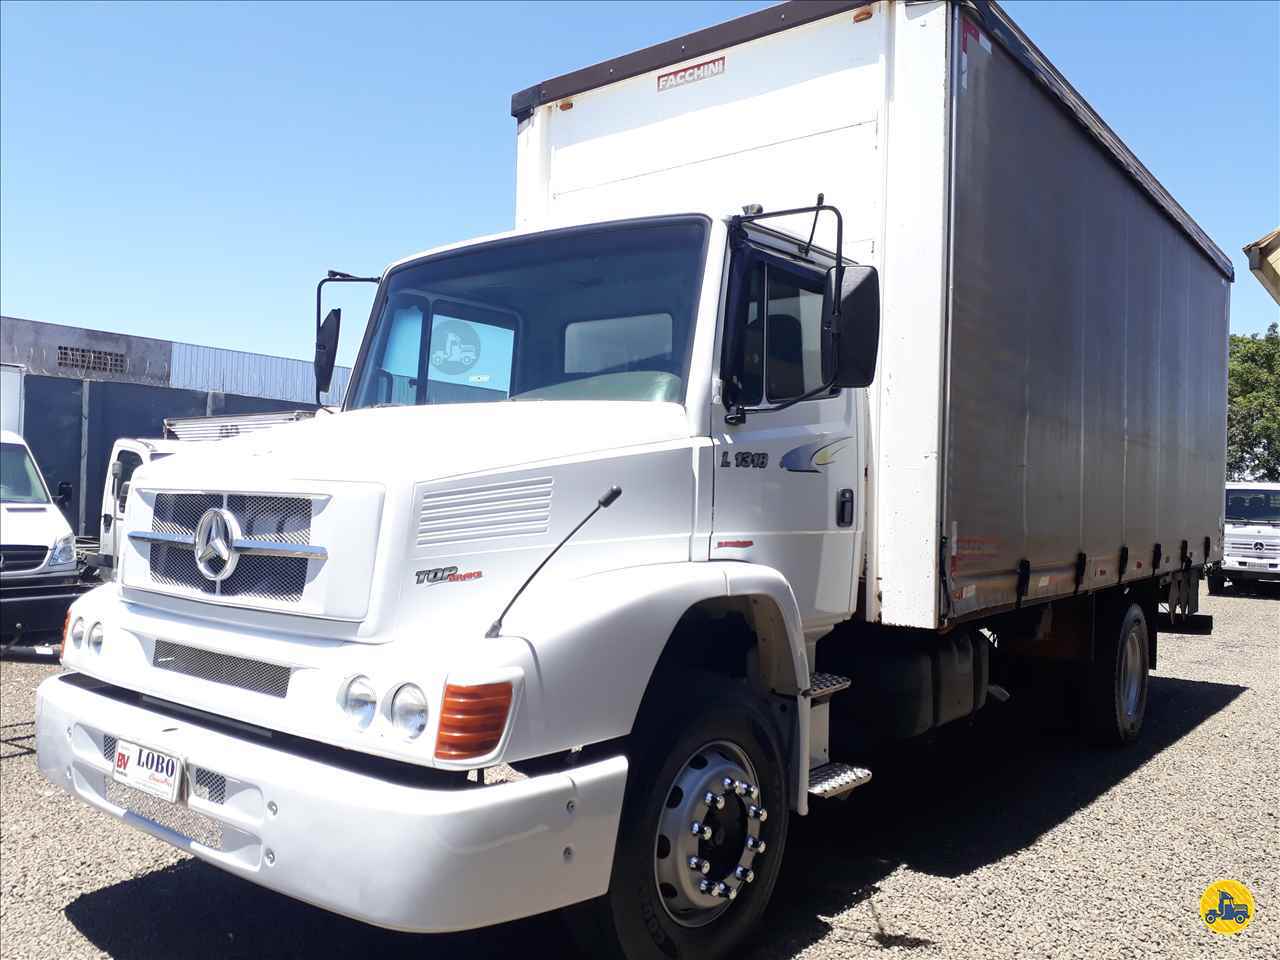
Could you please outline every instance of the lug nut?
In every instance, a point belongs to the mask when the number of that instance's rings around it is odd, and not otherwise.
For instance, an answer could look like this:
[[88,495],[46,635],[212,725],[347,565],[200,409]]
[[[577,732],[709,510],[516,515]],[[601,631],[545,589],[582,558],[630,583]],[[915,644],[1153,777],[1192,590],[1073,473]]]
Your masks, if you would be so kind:
[[712,836],[712,831],[711,827],[705,825],[700,821],[693,821],[691,825],[691,834],[704,840],[710,840]]
[[766,809],[752,804],[749,808],[748,813],[749,817],[760,820],[762,822],[766,821],[768,815]]
[[722,786],[727,792],[733,789],[735,785],[735,781],[730,777],[725,777],[722,781]]
[[742,796],[747,793],[749,789],[749,785],[743,781],[739,780],[734,783],[734,791],[738,796]]
[[754,880],[754,870],[740,865],[735,869],[734,874],[737,879],[744,883],[752,883]]
[[687,862],[690,869],[701,874],[706,875],[709,871],[711,865],[709,861],[695,856],[690,856]]
[[701,879],[698,883],[698,887],[699,891],[705,894],[710,892],[711,888],[711,882],[705,879]]
[[764,841],[760,840],[753,836],[748,835],[745,844],[747,849],[759,854],[765,853],[767,845]]
[[739,892],[739,889],[735,887],[730,887],[727,894],[727,898],[731,901],[735,900]]
[[711,808],[718,810],[724,809],[725,803],[724,797],[709,790],[704,797],[704,802]]
[[716,883],[711,891],[713,896],[721,897],[726,895],[728,888],[726,884],[722,881]]
[[760,790],[754,785],[749,785],[748,793],[752,801],[758,801],[760,797]]

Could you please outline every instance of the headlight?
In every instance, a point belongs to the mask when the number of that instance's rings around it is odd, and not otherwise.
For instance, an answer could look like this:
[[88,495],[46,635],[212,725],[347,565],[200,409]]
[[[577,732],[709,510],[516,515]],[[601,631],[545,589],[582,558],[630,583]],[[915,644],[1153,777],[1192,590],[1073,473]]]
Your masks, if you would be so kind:
[[50,559],[50,564],[64,564],[74,562],[76,557],[75,550],[75,541],[73,535],[66,535],[59,538],[55,542],[51,552]]
[[85,630],[85,622],[83,618],[77,618],[72,625],[70,632],[70,637],[74,647],[79,648],[84,640]]
[[88,646],[91,651],[96,654],[100,653],[102,648],[104,631],[102,623],[95,623],[89,631],[88,638]]
[[372,685],[368,678],[363,676],[357,676],[348,682],[343,692],[342,703],[344,711],[355,727],[359,730],[367,729],[374,717],[376,710],[376,695]]
[[401,686],[394,695],[390,710],[392,722],[397,731],[408,739],[413,739],[422,734],[427,725],[428,709],[425,695],[419,687],[410,682]]

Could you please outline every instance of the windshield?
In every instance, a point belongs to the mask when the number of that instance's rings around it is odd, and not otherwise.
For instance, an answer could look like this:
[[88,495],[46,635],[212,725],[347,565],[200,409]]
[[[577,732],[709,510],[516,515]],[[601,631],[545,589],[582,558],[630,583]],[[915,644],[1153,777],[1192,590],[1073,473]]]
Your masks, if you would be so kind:
[[0,447],[0,501],[27,503],[49,503],[49,498],[41,477],[26,447],[16,443],[2,443]]
[[357,373],[349,407],[480,402],[507,400],[603,400],[683,402],[706,239],[707,220],[693,217],[568,230],[484,245],[412,264],[391,273]]
[[1228,488],[1226,492],[1225,516],[1228,521],[1259,523],[1280,523],[1280,490],[1264,490],[1241,488],[1234,489]]

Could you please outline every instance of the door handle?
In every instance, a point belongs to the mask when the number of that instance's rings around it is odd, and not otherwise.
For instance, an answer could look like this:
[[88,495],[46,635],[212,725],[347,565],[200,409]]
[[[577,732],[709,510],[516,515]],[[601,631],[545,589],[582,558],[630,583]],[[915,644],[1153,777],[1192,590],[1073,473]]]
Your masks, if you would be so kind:
[[848,487],[838,491],[836,511],[836,522],[839,527],[849,527],[853,525],[854,519],[854,491]]

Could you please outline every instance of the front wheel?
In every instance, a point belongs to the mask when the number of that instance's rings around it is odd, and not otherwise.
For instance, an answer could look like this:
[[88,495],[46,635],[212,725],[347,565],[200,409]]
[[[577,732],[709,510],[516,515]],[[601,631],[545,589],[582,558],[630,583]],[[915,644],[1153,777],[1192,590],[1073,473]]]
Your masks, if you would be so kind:
[[1222,595],[1225,591],[1225,578],[1220,574],[1210,573],[1207,578],[1207,585],[1209,594],[1215,596]]
[[1211,926],[1218,920],[1218,913],[1214,910],[1209,910],[1205,916],[1205,923]]
[[605,896],[570,909],[567,917],[586,953],[640,960],[722,957],[742,942],[763,914],[778,875],[788,827],[788,792],[781,742],[767,706],[744,682],[707,678],[694,684],[700,695],[694,704],[672,711],[670,697],[660,709],[644,710],[632,737],[631,763],[609,890]]

